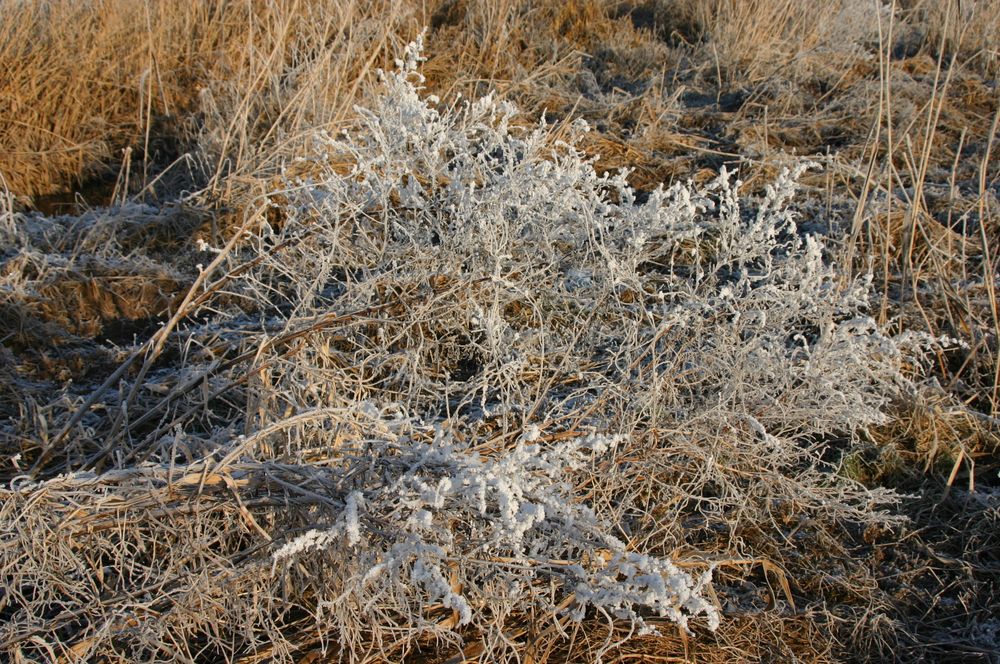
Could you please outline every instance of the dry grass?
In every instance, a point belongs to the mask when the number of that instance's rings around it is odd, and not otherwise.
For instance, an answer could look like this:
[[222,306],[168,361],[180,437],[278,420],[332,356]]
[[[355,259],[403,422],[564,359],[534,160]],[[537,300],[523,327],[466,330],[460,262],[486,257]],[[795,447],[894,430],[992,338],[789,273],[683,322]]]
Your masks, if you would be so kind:
[[[168,650],[187,660],[315,660],[336,651],[336,638],[315,628],[328,560],[318,554],[284,577],[261,563],[271,546],[338,512],[344,482],[326,439],[348,448],[397,435],[423,441],[430,431],[391,432],[343,411],[321,422],[301,418],[310,408],[392,394],[413,404],[469,408],[486,388],[469,388],[485,346],[453,317],[495,303],[505,323],[528,335],[540,321],[580,323],[571,302],[531,300],[449,271],[430,244],[395,264],[295,216],[296,176],[347,175],[358,155],[336,154],[314,160],[316,131],[359,130],[355,104],[370,104],[384,70],[423,26],[429,26],[425,87],[447,107],[494,90],[526,111],[515,123],[529,128],[544,111],[552,144],[571,134],[570,120],[584,116],[596,129],[579,141],[600,170],[626,168],[641,201],[660,183],[713,181],[722,165],[739,170],[744,194],[760,193],[782,169],[809,155],[824,168],[804,175],[800,222],[824,236],[845,284],[871,270],[873,314],[887,333],[920,332],[951,338],[928,349],[924,366],[904,366],[911,383],[887,408],[889,421],[860,431],[814,431],[794,418],[800,384],[763,409],[766,432],[800,441],[795,453],[821,458],[827,473],[796,475],[746,442],[754,436],[744,421],[709,409],[693,424],[639,418],[614,420],[642,432],[620,454],[625,464],[579,481],[576,495],[618,515],[616,498],[644,508],[632,516],[641,533],[628,542],[698,569],[714,560],[722,627],[688,635],[661,621],[663,635],[635,637],[599,618],[571,624],[539,608],[510,614],[504,632],[489,643],[470,631],[458,648],[444,606],[431,607],[416,637],[400,615],[381,614],[383,633],[345,622],[345,652],[365,652],[366,661],[459,661],[502,650],[535,662],[586,661],[610,644],[603,661],[995,661],[1000,440],[1000,318],[996,290],[1000,161],[997,88],[1000,0],[900,0],[881,10],[867,0],[840,0],[823,6],[789,0],[485,0],[248,0],[244,2],[23,0],[3,3],[0,20],[0,414],[1,521],[17,529],[0,556],[11,593],[0,595],[0,649],[12,658],[71,661]],[[572,392],[601,374],[593,364],[563,374],[580,341],[569,328],[558,355],[529,354],[514,375],[498,359],[480,378],[539,408],[546,389]],[[349,296],[329,312],[306,316],[287,289],[291,276],[311,274],[315,246],[338,246],[347,258],[330,273]],[[452,423],[484,456],[503,454],[529,417],[505,415],[480,424]],[[634,385],[605,380],[598,409],[623,411],[638,388],[677,401],[684,390],[639,368]],[[622,324],[649,293],[623,285],[590,310]],[[911,494],[881,522],[855,506],[864,487],[878,497],[893,489]],[[252,458],[218,458],[240,432],[262,443]],[[697,367],[677,364],[678,382],[724,368],[710,355]],[[563,437],[595,415],[578,413],[546,433]],[[687,349],[720,330],[706,323],[677,344]],[[673,267],[687,244],[655,258]],[[535,274],[508,275],[508,282],[528,289]],[[398,195],[370,216],[400,210]]]
[[295,0],[197,3],[165,0],[80,2],[31,0],[6,7],[0,28],[0,67],[4,72],[0,97],[6,111],[0,125],[0,147],[5,155],[0,167],[13,191],[26,196],[56,192],[121,169],[131,169],[129,194],[151,183],[152,178],[197,143],[206,153],[198,155],[203,177],[245,173],[248,158],[258,167],[272,166],[268,157],[296,140],[298,132],[344,120],[376,65],[382,67],[401,46],[400,35],[410,35],[429,18],[418,9],[399,2],[302,2]]

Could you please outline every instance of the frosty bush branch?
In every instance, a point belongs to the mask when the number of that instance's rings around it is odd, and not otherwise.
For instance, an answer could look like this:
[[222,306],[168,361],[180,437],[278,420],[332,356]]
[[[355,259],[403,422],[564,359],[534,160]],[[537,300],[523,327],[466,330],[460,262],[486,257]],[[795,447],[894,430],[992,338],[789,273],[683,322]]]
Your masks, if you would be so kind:
[[[629,552],[590,509],[574,500],[564,476],[613,451],[620,439],[591,434],[548,445],[538,442],[539,430],[531,429],[507,452],[485,460],[439,428],[428,443],[400,440],[391,444],[375,442],[347,463],[345,477],[361,477],[362,487],[348,492],[342,513],[326,529],[314,529],[286,543],[273,554],[277,568],[291,564],[310,551],[332,552],[346,582],[337,599],[324,601],[336,632],[359,630],[358,617],[339,615],[336,607],[347,598],[350,606],[443,606],[456,612],[450,626],[475,625],[483,634],[497,628],[496,617],[527,609],[530,603],[547,612],[560,612],[534,586],[547,580],[557,583],[563,596],[576,593],[573,614],[580,618],[591,605],[644,625],[637,609],[649,608],[686,626],[689,616],[706,615],[710,625],[718,624],[718,612],[698,593],[709,577],[697,581],[668,562]],[[418,608],[413,619],[426,628],[436,627],[426,609]],[[391,478],[382,485],[372,484],[371,478]]]

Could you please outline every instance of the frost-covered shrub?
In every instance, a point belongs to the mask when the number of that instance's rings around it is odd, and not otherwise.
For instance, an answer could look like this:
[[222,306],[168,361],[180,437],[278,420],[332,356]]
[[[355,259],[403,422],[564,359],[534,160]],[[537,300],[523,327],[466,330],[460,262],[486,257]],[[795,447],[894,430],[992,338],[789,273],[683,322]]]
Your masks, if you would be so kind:
[[[725,173],[700,190],[684,183],[655,190],[641,204],[623,174],[599,175],[572,143],[551,140],[544,126],[531,130],[513,130],[514,108],[488,98],[442,110],[418,94],[417,49],[412,47],[398,72],[386,74],[386,92],[370,110],[359,109],[362,125],[341,138],[318,137],[316,156],[289,167],[288,187],[272,197],[284,220],[258,240],[266,260],[242,288],[253,303],[267,302],[291,327],[317,311],[364,312],[368,320],[339,328],[345,361],[364,366],[368,396],[389,390],[428,418],[458,412],[504,415],[573,407],[604,385],[624,388],[608,405],[655,423],[687,418],[702,408],[723,408],[752,416],[771,433],[821,434],[850,431],[878,421],[899,364],[899,350],[865,314],[869,286],[864,282],[847,283],[824,258],[820,239],[799,235],[789,202],[804,164],[782,175],[760,199],[739,200],[739,183]],[[308,382],[312,365],[299,356],[286,374],[290,387]],[[354,163],[346,175],[326,163]],[[537,372],[549,380],[548,389],[537,390]]]
[[[685,519],[693,511],[724,519],[733,509],[768,523],[770,510],[794,504],[810,514],[866,522],[884,517],[871,509],[885,499],[838,477],[818,457],[825,437],[852,439],[877,422],[901,378],[902,349],[867,316],[868,282],[844,280],[825,257],[821,239],[799,233],[790,201],[805,163],[784,172],[760,197],[740,198],[740,182],[724,171],[704,188],[681,183],[640,196],[627,183],[627,173],[599,174],[573,140],[588,128],[580,121],[560,140],[545,125],[524,128],[512,106],[488,97],[447,107],[420,94],[419,41],[384,79],[385,90],[349,132],[316,136],[315,153],[286,167],[283,187],[271,194],[272,220],[250,244],[255,263],[232,287],[278,334],[300,339],[293,354],[267,340],[256,342],[268,375],[250,399],[260,427],[292,410],[369,402],[402,410],[419,422],[447,423],[460,439],[403,447],[368,447],[356,464],[340,514],[277,550],[275,563],[332,550],[352,561],[341,582],[353,606],[413,607],[417,596],[454,610],[457,629],[469,624],[496,635],[505,615],[541,601],[540,576],[574,588],[576,618],[590,605],[639,624],[648,609],[686,625],[689,615],[703,615],[714,625],[719,615],[698,593],[704,583],[675,569],[662,555],[685,540]],[[597,477],[579,465],[581,429],[625,438],[628,463],[607,457]],[[319,443],[315,434],[286,437],[272,453],[298,460]],[[558,445],[525,441],[532,426],[572,442]],[[645,484],[676,482],[677,497],[651,498]],[[605,567],[585,568],[598,547],[609,551]],[[590,484],[591,506],[577,497],[583,484]],[[340,630],[350,622],[340,606]],[[628,545],[610,533],[629,534]]]
[[[511,128],[516,110],[489,97],[443,110],[418,95],[417,48],[412,46],[398,72],[385,74],[386,92],[370,110],[359,109],[362,125],[341,138],[317,137],[316,156],[289,167],[288,187],[272,197],[285,221],[260,237],[264,264],[244,286],[252,302],[267,302],[291,322],[318,311],[371,311],[373,320],[342,333],[354,364],[364,363],[380,390],[393,390],[428,417],[474,405],[489,414],[541,406],[537,399],[552,401],[559,391],[526,390],[525,372],[536,370],[565,377],[592,370],[593,379],[629,386],[628,409],[673,419],[711,403],[746,410],[767,427],[790,419],[796,432],[846,430],[877,421],[885,397],[879,383],[892,379],[899,355],[865,315],[867,283],[848,284],[824,261],[819,241],[799,235],[788,203],[803,165],[783,175],[760,200],[740,201],[737,183],[725,173],[702,190],[683,184],[655,190],[640,204],[623,173],[601,176],[571,143],[551,140],[544,125],[528,132]],[[821,419],[811,423],[788,410],[801,407],[824,411]],[[395,306],[410,309],[403,315],[376,315]],[[346,175],[326,163],[354,163]],[[292,385],[304,377],[291,367]]]

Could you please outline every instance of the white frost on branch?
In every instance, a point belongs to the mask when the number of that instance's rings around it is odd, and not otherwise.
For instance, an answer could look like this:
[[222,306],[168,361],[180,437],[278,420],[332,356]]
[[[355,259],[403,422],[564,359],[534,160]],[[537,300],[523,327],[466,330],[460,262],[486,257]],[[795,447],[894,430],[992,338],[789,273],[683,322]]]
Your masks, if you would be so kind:
[[[552,444],[545,444],[537,427],[531,427],[514,447],[494,458],[482,459],[474,450],[440,434],[431,442],[398,439],[392,443],[375,441],[349,465],[353,474],[396,479],[365,491],[352,490],[346,495],[344,512],[333,527],[325,531],[312,530],[274,551],[274,564],[291,564],[297,556],[317,550],[330,550],[352,573],[345,587],[359,600],[399,590],[422,593],[428,603],[439,602],[459,613],[461,625],[472,621],[490,600],[483,592],[487,576],[504,579],[504,587],[525,589],[540,575],[559,581],[577,598],[576,616],[581,618],[587,606],[599,607],[642,626],[641,612],[648,609],[685,627],[690,617],[703,616],[711,630],[718,626],[718,611],[700,593],[710,578],[695,579],[668,561],[628,551],[588,506],[575,499],[564,475],[602,457],[610,458],[623,436],[581,435]],[[447,581],[444,568],[466,564],[460,584]],[[589,566],[551,564],[553,558],[595,561]],[[377,533],[366,529],[365,523],[385,523]],[[485,562],[508,560],[511,566],[492,567]],[[604,565],[601,552],[610,552],[611,561]],[[364,505],[366,519],[359,519],[359,506]],[[354,547],[364,541],[364,551]]]

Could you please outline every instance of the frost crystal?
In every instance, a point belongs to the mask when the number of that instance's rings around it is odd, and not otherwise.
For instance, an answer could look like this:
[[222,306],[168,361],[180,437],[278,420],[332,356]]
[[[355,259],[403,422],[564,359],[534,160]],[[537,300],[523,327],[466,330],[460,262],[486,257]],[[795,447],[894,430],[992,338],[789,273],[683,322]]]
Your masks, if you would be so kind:
[[345,526],[345,531],[347,536],[348,544],[352,546],[358,544],[361,540],[361,529],[358,511],[359,505],[363,499],[362,494],[358,491],[353,491],[346,497],[346,505],[344,514]]

